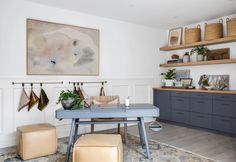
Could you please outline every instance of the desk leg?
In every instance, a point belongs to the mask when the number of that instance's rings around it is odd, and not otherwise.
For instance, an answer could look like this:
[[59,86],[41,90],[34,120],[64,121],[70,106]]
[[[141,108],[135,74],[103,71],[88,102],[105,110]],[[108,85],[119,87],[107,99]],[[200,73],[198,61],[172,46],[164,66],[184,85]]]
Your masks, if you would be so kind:
[[74,135],[73,144],[75,143],[78,138],[78,131],[79,123],[79,119],[76,119],[75,123],[76,121],[75,127],[75,131]]
[[139,123],[138,121],[138,127],[140,139],[140,143],[142,147],[144,147],[144,143],[143,140],[144,142],[143,137],[143,131],[141,125],[141,121],[139,117],[138,119]]
[[69,141],[67,148],[67,154],[66,152],[65,162],[69,162],[69,160],[71,148],[73,144],[74,135],[75,131],[76,123],[76,119],[72,119],[71,128],[70,130]]
[[148,159],[152,159],[151,158],[149,147],[148,140],[145,128],[144,120],[145,119],[141,117],[140,120],[141,127],[143,132],[143,137],[145,144],[147,156]]

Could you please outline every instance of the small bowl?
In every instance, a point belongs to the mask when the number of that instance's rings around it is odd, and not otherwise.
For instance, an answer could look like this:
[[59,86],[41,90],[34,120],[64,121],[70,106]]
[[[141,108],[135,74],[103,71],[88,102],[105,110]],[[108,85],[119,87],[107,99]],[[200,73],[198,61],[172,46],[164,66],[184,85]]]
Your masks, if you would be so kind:
[[213,86],[204,86],[204,88],[208,90],[212,90]]

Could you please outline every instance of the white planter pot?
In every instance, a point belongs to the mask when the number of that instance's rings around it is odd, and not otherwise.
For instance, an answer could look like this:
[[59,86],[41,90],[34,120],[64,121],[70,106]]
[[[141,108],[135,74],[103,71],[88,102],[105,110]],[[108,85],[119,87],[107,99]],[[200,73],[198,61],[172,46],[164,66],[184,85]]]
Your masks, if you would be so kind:
[[189,55],[185,55],[184,57],[183,55],[183,62],[185,63],[190,62],[190,56]]
[[197,55],[197,61],[203,61],[204,56],[202,55]]
[[174,80],[165,80],[165,86],[169,87],[173,86]]
[[191,62],[196,62],[197,60],[197,53],[195,51],[191,56],[190,60],[191,58]]

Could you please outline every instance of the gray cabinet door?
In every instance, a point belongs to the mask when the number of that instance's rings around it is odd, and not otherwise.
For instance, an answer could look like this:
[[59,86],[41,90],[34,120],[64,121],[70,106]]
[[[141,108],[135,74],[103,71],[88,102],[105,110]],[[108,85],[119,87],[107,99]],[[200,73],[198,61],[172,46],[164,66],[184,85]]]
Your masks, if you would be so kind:
[[232,121],[232,125],[233,125],[232,129],[232,133],[236,134],[236,119],[235,117]]
[[233,101],[236,101],[236,95],[234,94],[213,94],[213,99],[216,100]]
[[212,94],[208,93],[200,92],[193,92],[190,94],[191,98],[205,99],[212,99]]
[[212,114],[212,100],[208,99],[195,98],[191,98],[190,103],[190,111],[195,112],[197,112],[207,114]]
[[211,128],[211,122],[212,118],[211,120],[211,115],[204,114],[198,113],[191,113],[190,116],[190,123],[195,126],[198,126],[204,128]]
[[189,112],[178,110],[172,110],[172,120],[176,122],[182,123],[189,124],[190,116]]
[[184,97],[189,98],[190,94],[189,92],[182,92],[176,91],[172,91],[171,94],[172,97]]
[[172,105],[172,109],[180,110],[184,110],[188,111],[189,109],[189,98],[179,97],[172,97],[171,103]]
[[226,132],[228,133],[233,132],[233,128],[232,123],[233,122],[231,118],[219,116],[213,116],[212,119],[212,128],[216,130]]
[[235,117],[236,117],[236,106],[235,108],[236,102],[228,101],[218,100],[214,100],[213,103],[213,114],[222,116]]
[[170,93],[171,92],[167,91],[154,90],[154,105],[158,107],[160,111],[160,117],[159,117],[160,119],[171,120],[171,107],[170,102],[171,104],[170,100],[171,101]]

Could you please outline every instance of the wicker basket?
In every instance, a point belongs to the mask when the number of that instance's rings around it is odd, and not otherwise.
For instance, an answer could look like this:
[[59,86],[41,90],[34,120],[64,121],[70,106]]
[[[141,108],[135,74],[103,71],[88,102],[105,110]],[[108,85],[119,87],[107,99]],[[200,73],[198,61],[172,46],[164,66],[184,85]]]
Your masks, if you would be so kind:
[[184,44],[188,44],[197,42],[201,41],[201,32],[200,25],[199,25],[195,28],[185,28],[184,37]]
[[227,18],[227,36],[236,36],[236,18],[232,18],[232,19]]
[[205,23],[205,27],[204,40],[213,40],[218,39],[223,37],[223,20],[221,19],[220,18],[219,23],[215,23],[209,24]]

